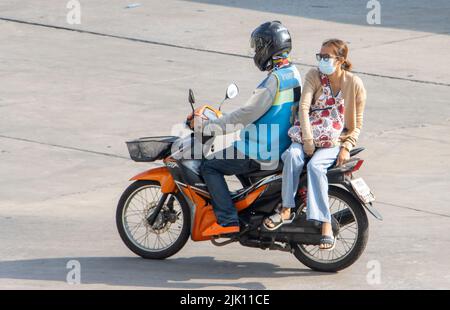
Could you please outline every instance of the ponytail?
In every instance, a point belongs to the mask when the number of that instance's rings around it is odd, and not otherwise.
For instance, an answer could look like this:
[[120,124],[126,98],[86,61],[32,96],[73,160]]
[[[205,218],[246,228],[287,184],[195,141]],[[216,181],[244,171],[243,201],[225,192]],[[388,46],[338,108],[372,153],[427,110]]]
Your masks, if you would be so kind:
[[347,59],[346,61],[345,59],[341,67],[342,69],[347,71],[351,71],[353,67],[352,63]]
[[331,46],[334,48],[336,55],[344,60],[344,61],[341,67],[344,70],[348,71],[352,70],[353,66],[349,59],[348,58],[348,48],[347,44],[343,41],[338,39],[331,39],[324,41],[321,46]]

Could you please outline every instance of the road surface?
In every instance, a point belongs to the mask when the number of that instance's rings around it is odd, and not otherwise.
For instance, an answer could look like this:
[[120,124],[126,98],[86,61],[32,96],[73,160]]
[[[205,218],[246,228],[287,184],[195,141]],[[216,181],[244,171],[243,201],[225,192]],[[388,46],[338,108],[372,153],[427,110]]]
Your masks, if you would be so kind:
[[[141,6],[126,10],[127,1],[82,1],[81,25],[69,25],[66,20],[66,1],[3,0],[0,5],[0,75],[0,288],[63,289],[91,288],[156,289],[199,289],[413,289],[450,288],[450,237],[448,233],[450,214],[448,203],[450,183],[450,63],[449,59],[450,5],[448,1],[381,1],[381,25],[367,25],[365,1],[322,1],[320,6],[314,1],[188,1],[140,1]],[[120,194],[129,183],[128,179],[151,165],[130,161],[124,141],[143,136],[170,134],[172,125],[181,122],[189,111],[187,89],[193,87],[198,102],[215,103],[220,101],[228,84],[235,81],[240,87],[240,97],[226,103],[223,110],[230,111],[243,103],[263,76],[248,57],[250,32],[265,20],[281,20],[291,30],[294,45],[293,58],[303,76],[315,63],[314,55],[325,38],[338,37],[349,42],[351,59],[368,92],[365,122],[359,145],[366,147],[361,174],[377,195],[376,206],[385,218],[382,223],[370,217],[370,239],[364,255],[351,267],[336,274],[312,272],[287,253],[246,248],[234,245],[219,248],[207,243],[189,243],[176,256],[163,261],[149,261],[138,258],[123,245],[115,228],[114,211]],[[69,260],[78,260],[81,267],[81,285],[69,285],[66,281]],[[380,280],[377,284],[367,280],[374,266],[379,266]]]

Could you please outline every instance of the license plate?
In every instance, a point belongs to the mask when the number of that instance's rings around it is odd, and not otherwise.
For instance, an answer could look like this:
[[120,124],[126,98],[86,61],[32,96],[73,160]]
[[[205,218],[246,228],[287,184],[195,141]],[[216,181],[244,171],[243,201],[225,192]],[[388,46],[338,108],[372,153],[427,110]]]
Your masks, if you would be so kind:
[[375,197],[368,186],[362,178],[357,178],[352,180],[351,179],[351,184],[356,193],[361,200],[365,203],[369,203],[375,200]]

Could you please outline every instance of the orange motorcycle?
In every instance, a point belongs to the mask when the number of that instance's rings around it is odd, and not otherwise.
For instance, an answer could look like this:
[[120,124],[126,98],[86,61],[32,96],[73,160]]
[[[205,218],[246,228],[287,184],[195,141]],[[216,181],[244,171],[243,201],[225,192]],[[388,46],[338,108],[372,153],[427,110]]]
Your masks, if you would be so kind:
[[[237,242],[244,246],[283,251],[293,253],[300,262],[314,270],[334,272],[347,267],[354,263],[363,252],[368,239],[368,221],[366,210],[380,220],[381,216],[373,206],[374,196],[363,180],[352,175],[361,167],[363,160],[353,157],[364,149],[359,147],[351,151],[351,159],[342,166],[330,168],[328,172],[330,205],[333,231],[336,238],[336,245],[332,251],[319,250],[321,228],[318,223],[306,220],[306,171],[303,171],[297,195],[294,221],[272,231],[265,229],[263,219],[272,213],[281,204],[281,182],[282,162],[273,170],[261,170],[236,176],[242,187],[231,193],[232,198],[239,215],[240,231],[236,236],[222,238],[218,236],[210,237],[203,236],[202,232],[217,221],[211,205],[211,198],[200,171],[200,167],[202,160],[179,154],[195,154],[193,150],[196,140],[200,139],[202,144],[211,147],[210,137],[198,137],[193,132],[184,138],[174,136],[141,138],[127,143],[131,159],[140,162],[150,162],[162,159],[163,165],[146,171],[131,178],[134,182],[123,193],[118,204],[116,215],[116,222],[120,236],[128,248],[141,257],[151,259],[164,259],[177,253],[185,244],[190,236],[193,241],[202,241],[209,240],[218,247]],[[196,115],[204,119],[213,119],[221,116],[220,108],[216,109],[210,106],[204,106],[196,110]],[[226,99],[235,97],[238,92],[237,86],[232,83],[227,90]],[[194,93],[189,90],[189,101],[194,111]]]

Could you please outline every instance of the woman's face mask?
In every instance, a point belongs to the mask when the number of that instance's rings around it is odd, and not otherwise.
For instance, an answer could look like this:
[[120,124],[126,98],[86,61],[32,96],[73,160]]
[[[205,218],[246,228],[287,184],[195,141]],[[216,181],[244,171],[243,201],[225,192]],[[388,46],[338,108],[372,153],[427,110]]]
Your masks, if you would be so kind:
[[319,69],[323,74],[330,75],[334,73],[336,69],[335,64],[334,66],[335,60],[334,58],[328,58],[328,60],[326,60],[322,58],[319,62]]

